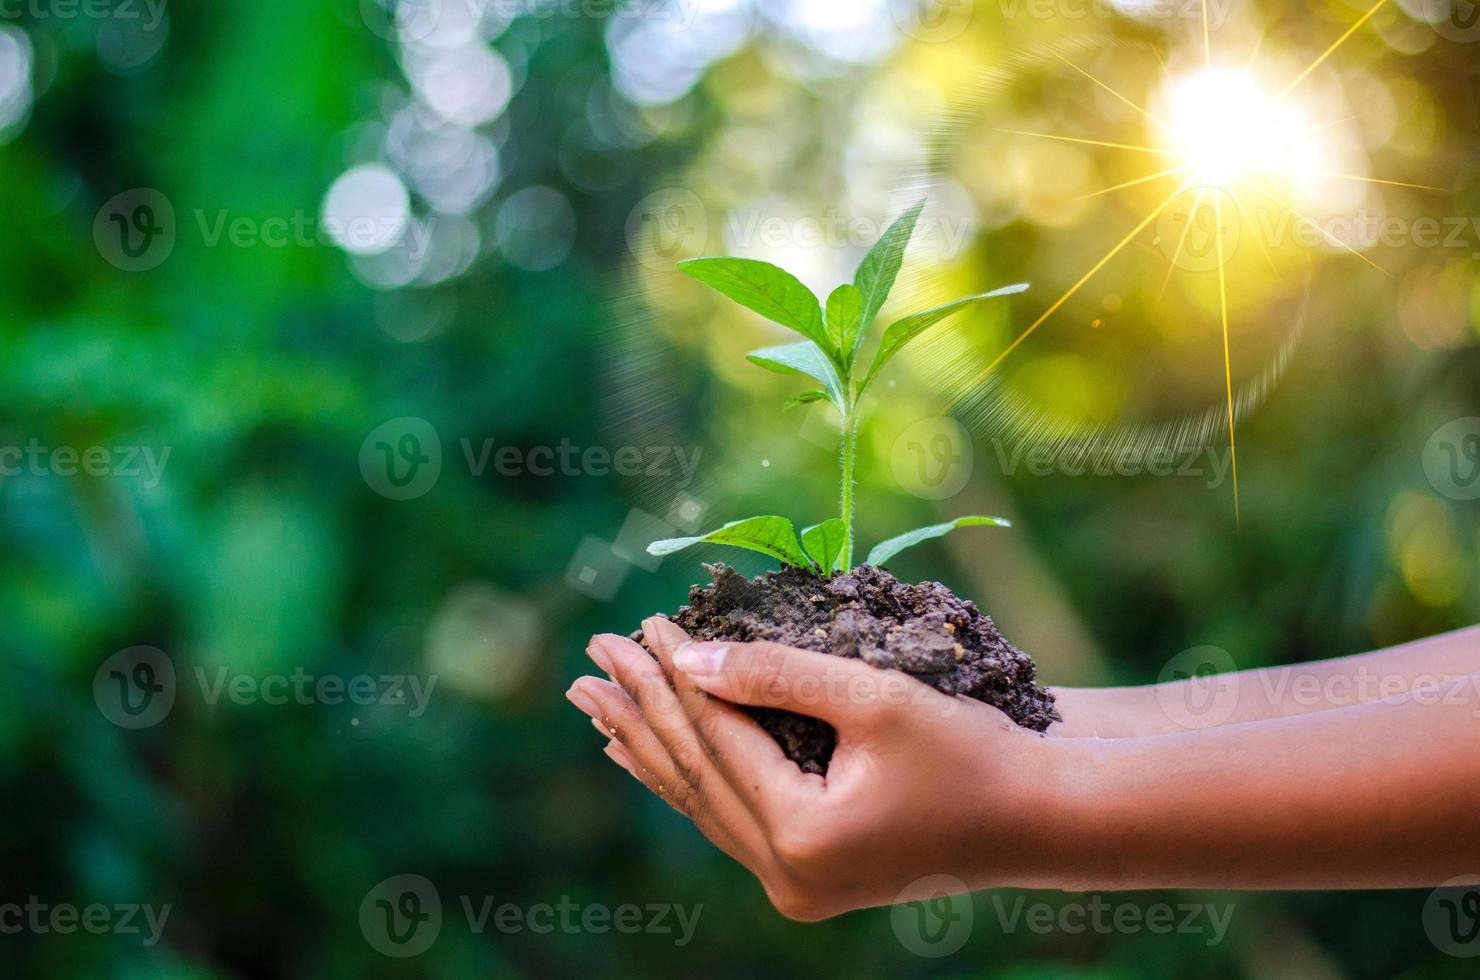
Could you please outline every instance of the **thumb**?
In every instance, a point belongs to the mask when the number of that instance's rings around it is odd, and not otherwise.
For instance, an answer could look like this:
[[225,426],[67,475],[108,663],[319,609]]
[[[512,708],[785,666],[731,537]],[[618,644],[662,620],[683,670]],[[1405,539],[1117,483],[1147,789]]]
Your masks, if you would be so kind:
[[902,673],[880,670],[857,659],[817,653],[767,642],[748,643],[690,642],[673,651],[673,668],[701,689],[717,697],[738,704],[781,709],[825,720],[837,727],[874,716],[889,705],[908,702],[912,687],[923,686]]

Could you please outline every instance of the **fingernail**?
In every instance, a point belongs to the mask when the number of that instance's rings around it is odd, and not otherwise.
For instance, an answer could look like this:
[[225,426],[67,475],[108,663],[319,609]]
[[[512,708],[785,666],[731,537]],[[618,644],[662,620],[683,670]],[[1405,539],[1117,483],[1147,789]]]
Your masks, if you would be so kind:
[[611,656],[604,648],[599,639],[593,638],[587,649],[588,657],[601,669],[609,675],[613,673],[613,669]]
[[599,714],[599,708],[594,700],[588,695],[574,687],[566,692],[567,699],[576,707],[585,714],[594,718]]
[[719,675],[729,648],[723,644],[690,642],[682,645],[673,653],[673,664],[676,669],[691,676],[710,677]]
[[608,725],[596,717],[592,717],[591,722],[596,731],[609,739],[614,738],[616,734],[616,730],[607,726]]

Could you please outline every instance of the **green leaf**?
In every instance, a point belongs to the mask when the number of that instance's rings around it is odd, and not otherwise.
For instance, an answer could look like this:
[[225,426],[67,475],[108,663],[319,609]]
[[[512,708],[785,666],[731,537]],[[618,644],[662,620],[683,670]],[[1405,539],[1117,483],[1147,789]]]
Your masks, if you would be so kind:
[[649,554],[660,557],[672,554],[698,544],[709,543],[728,545],[766,554],[798,567],[807,568],[812,564],[800,545],[792,522],[782,517],[762,516],[729,523],[719,529],[700,536],[662,540],[650,544],[647,549]]
[[866,389],[878,372],[901,350],[910,342],[937,324],[973,304],[983,300],[1021,293],[1029,288],[1028,284],[1020,283],[982,294],[965,298],[931,309],[910,315],[892,324],[885,332],[872,363],[859,391]]
[[871,550],[867,559],[868,564],[878,566],[888,561],[904,550],[926,541],[941,537],[960,527],[981,526],[1011,527],[1010,522],[1000,518],[980,516],[969,516],[956,519],[952,521],[915,530],[880,543]]
[[841,407],[843,396],[842,384],[834,365],[828,356],[812,342],[803,342],[764,348],[745,355],[751,362],[773,372],[787,374],[804,374],[822,383],[833,403]]
[[828,392],[818,389],[804,392],[788,400],[783,407],[783,410],[789,410],[800,405],[829,399]]
[[692,259],[679,263],[679,269],[756,313],[799,332],[825,350],[829,346],[821,308],[816,296],[791,274],[770,263],[738,258],[719,257]]
[[840,518],[833,518],[806,529],[802,532],[801,538],[804,549],[826,574],[835,569],[844,548],[847,531],[846,526]]
[[859,320],[860,326],[853,339],[852,346],[843,351],[844,357],[851,357],[861,344],[867,328],[878,315],[893,288],[906,251],[926,202],[922,199],[895,221],[865,257],[855,273],[855,285],[861,294],[862,308]]
[[826,304],[826,326],[833,350],[838,351],[843,358],[850,356],[862,331],[863,295],[855,285],[843,284],[831,293]]

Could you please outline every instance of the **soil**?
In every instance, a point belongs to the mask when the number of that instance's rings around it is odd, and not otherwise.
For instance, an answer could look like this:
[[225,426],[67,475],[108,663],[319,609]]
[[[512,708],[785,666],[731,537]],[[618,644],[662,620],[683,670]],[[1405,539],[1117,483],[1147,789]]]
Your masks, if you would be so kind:
[[[688,604],[668,618],[697,640],[770,641],[836,656],[860,658],[875,667],[903,671],[943,693],[973,698],[1000,709],[1020,726],[1042,733],[1059,718],[1052,694],[1035,684],[1036,668],[1031,658],[1011,645],[977,607],[939,583],[905,584],[883,569],[866,565],[827,577],[790,567],[749,580],[724,564],[705,565],[713,584],[691,588]],[[805,772],[824,774],[836,743],[835,729],[823,721],[773,709],[747,708]]]

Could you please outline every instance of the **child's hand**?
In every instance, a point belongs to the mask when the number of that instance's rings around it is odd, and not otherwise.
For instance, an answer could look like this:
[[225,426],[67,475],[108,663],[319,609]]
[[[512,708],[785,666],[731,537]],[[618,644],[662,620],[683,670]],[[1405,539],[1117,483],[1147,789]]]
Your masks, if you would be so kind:
[[[925,876],[946,872],[972,887],[1042,884],[1043,868],[1054,865],[1055,842],[1081,839],[1066,826],[1065,788],[1074,785],[1070,768],[1088,758],[1090,742],[1045,737],[1018,727],[1000,712],[977,701],[944,695],[903,674],[878,670],[862,662],[768,644],[689,643],[683,631],[659,617],[644,623],[645,637],[660,661],[627,639],[610,635],[593,638],[590,655],[617,683],[582,677],[570,695],[613,741],[607,754],[687,816],[709,837],[758,876],[775,906],[790,918],[811,920],[897,900],[905,887]],[[838,743],[826,777],[802,773],[762,728],[734,703],[784,709],[824,719],[838,730]]]
[[[779,909],[793,918],[817,919],[855,908],[916,897],[906,889],[928,875],[949,874],[967,887],[1307,889],[1429,887],[1480,868],[1480,837],[1472,833],[1480,802],[1480,674],[1458,673],[1427,681],[1418,667],[1435,663],[1474,669],[1480,635],[1471,630],[1412,647],[1301,668],[1326,677],[1383,665],[1408,686],[1395,696],[1320,710],[1295,710],[1283,703],[1252,704],[1243,721],[1211,728],[1140,735],[1144,720],[1113,738],[1034,735],[979,702],[945,696],[911,678],[851,660],[766,644],[693,644],[667,620],[654,619],[644,629],[659,663],[633,642],[614,636],[594,638],[589,653],[618,683],[582,677],[569,694],[612,740],[607,752],[756,874]],[[838,729],[838,744],[826,777],[803,774],[736,704],[766,706],[819,717]],[[1090,692],[1065,704],[1066,730],[1086,726],[1077,714],[1095,699]]]

